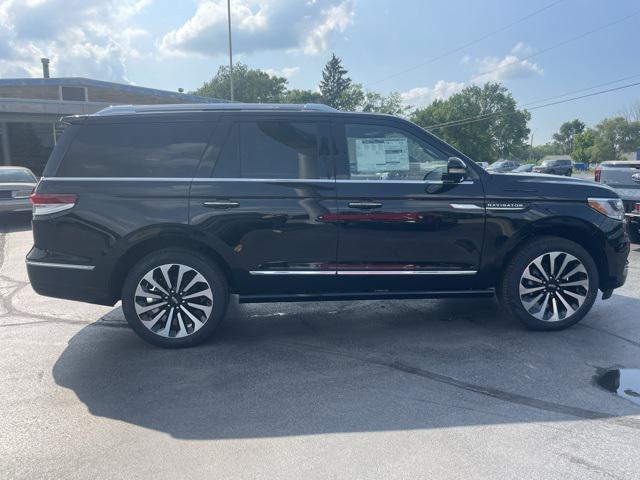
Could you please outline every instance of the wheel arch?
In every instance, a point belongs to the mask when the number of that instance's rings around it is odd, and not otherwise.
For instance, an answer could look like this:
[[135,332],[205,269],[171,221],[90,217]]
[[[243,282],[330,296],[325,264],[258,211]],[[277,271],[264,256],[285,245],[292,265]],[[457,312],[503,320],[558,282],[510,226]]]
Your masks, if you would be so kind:
[[159,235],[143,235],[138,241],[134,243],[121,255],[113,268],[109,277],[109,290],[111,297],[114,302],[120,299],[122,286],[129,271],[140,259],[156,251],[175,248],[199,253],[221,268],[227,279],[231,291],[235,290],[234,279],[230,263],[227,258],[208,242],[194,237],[185,232],[172,231]]
[[597,227],[584,220],[568,217],[557,217],[549,219],[545,219],[534,222],[527,226],[523,230],[513,242],[508,245],[498,264],[499,268],[498,275],[504,270],[504,266],[508,264],[515,254],[529,242],[536,238],[543,236],[557,237],[572,241],[586,250],[592,258],[598,269],[599,283],[603,284],[608,275],[609,267],[607,257],[604,253],[604,235]]

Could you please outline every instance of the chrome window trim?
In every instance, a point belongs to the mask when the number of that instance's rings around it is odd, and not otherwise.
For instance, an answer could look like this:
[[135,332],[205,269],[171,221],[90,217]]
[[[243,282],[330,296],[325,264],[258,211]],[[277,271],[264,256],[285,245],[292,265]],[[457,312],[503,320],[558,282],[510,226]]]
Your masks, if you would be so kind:
[[28,265],[41,267],[54,268],[71,269],[87,271],[91,271],[95,269],[95,266],[89,265],[67,264],[60,263],[44,262],[32,260],[26,260],[26,264]]
[[[267,182],[290,183],[353,183],[376,184],[423,184],[427,185],[434,184],[446,184],[442,181],[402,180],[372,180],[350,179],[290,179],[264,178],[205,178],[199,177],[195,178],[177,177],[42,177],[40,181],[111,181],[132,181],[173,182],[177,181],[186,182]],[[466,185],[473,184],[476,182],[469,180],[462,181],[451,185]]]
[[292,270],[259,270],[255,271],[250,271],[250,275],[348,275],[346,276],[355,275],[474,275],[478,272],[475,270]]

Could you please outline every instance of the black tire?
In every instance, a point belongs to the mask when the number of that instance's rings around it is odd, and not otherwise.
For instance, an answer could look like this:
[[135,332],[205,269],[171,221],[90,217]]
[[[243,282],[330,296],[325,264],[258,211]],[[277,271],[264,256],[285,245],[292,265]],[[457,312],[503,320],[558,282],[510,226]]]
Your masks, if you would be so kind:
[[[597,266],[588,252],[577,243],[558,237],[547,236],[537,238],[527,243],[520,248],[505,266],[500,284],[497,292],[500,303],[503,308],[511,317],[515,317],[530,329],[542,331],[554,331],[564,329],[577,323],[590,311],[597,296],[599,281]],[[559,320],[543,319],[536,318],[531,312],[544,316],[546,310],[542,310],[542,300],[537,312],[534,307],[527,310],[521,300],[520,288],[522,280],[524,287],[530,286],[537,287],[537,283],[525,285],[528,281],[523,278],[526,269],[531,273],[530,267],[532,262],[543,255],[552,252],[563,252],[565,256],[556,257],[556,261],[561,264],[567,254],[576,258],[583,265],[588,281],[588,288],[578,287],[571,287],[570,290],[577,291],[584,298],[581,305],[576,308],[575,299],[566,294],[562,288],[558,288],[558,294],[553,293],[557,287],[551,284],[552,292],[548,292],[548,285],[543,291],[530,294],[522,298],[529,299],[540,294],[549,298],[553,305],[554,299],[561,312],[558,316]],[[557,295],[561,295],[576,311],[568,316],[569,310],[565,309]],[[584,276],[583,272],[578,272],[574,278],[584,281]],[[562,265],[556,265],[556,271],[562,270]],[[546,261],[549,265],[551,256],[546,256]],[[566,267],[578,265],[575,261]],[[560,318],[564,309],[565,318]],[[564,268],[564,272],[569,274],[568,268]],[[569,283],[574,282],[570,278]],[[550,317],[553,312],[549,312]]]
[[[151,344],[165,348],[182,348],[198,345],[209,339],[224,317],[229,297],[228,282],[224,274],[217,265],[201,255],[181,249],[171,249],[154,252],[140,260],[130,271],[123,285],[122,294],[122,305],[126,320],[134,331],[143,339]],[[188,287],[189,280],[197,277],[193,272],[201,274],[207,282],[197,282],[183,293],[186,298],[203,287],[212,298],[210,307],[208,297],[204,296],[189,300],[180,298],[177,291],[169,296],[157,290],[148,290],[164,297],[157,300],[167,305],[150,313],[150,315],[159,315],[162,309],[175,311],[166,337],[161,334],[166,330],[155,325],[153,331],[144,324],[136,310],[136,306],[141,307],[140,303],[136,303],[136,290],[147,274],[158,275],[158,267],[166,265],[173,265],[167,272],[172,283],[180,283],[183,288]],[[210,313],[189,307],[191,301],[203,304],[205,308],[210,308]],[[180,310],[186,305],[198,318],[192,320]],[[185,267],[182,281],[178,281],[177,270],[181,266]],[[160,323],[164,318],[164,326],[170,316],[168,311],[155,323]],[[166,290],[167,282],[161,277],[156,283]],[[137,302],[147,301],[151,303],[156,301],[139,296]],[[177,335],[184,332],[186,336],[178,337]],[[196,319],[201,320],[196,327]],[[181,312],[179,320],[177,312]],[[150,283],[143,283],[148,287]],[[183,300],[183,307],[179,305]]]

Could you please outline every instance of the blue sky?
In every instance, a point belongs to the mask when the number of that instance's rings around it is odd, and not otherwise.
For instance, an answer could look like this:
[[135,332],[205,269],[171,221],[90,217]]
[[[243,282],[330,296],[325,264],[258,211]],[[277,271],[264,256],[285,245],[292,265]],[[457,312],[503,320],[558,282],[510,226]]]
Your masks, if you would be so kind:
[[[317,88],[322,68],[332,51],[342,58],[353,80],[384,93],[399,91],[409,105],[426,105],[435,98],[445,98],[465,86],[490,80],[500,81],[512,91],[517,101],[523,104],[635,75],[639,76],[601,89],[640,81],[640,57],[637,46],[640,23],[640,2],[636,0],[543,0],[537,1],[471,0],[232,0],[236,60],[288,76],[290,88]],[[52,58],[52,73],[57,76],[84,76],[166,89],[195,89],[214,74],[220,64],[226,63],[226,0],[0,0],[0,77],[40,76],[40,56]],[[605,117],[615,115],[640,100],[640,85],[621,91],[532,111],[531,127],[535,145],[547,141],[562,122],[577,117],[592,125]],[[475,41],[547,6],[546,10],[480,41]],[[634,17],[587,35],[586,33],[637,12]],[[424,65],[411,68],[470,43],[474,44]],[[581,38],[545,52],[548,48],[584,34]]]

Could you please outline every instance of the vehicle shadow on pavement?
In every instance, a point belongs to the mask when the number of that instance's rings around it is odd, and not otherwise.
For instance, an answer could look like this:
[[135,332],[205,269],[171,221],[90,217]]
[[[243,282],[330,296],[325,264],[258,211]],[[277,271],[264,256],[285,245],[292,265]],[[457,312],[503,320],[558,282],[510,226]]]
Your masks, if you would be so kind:
[[0,214],[0,233],[10,233],[31,230],[31,212],[20,212],[22,213]]
[[[590,419],[597,418],[640,430],[640,420],[624,416],[638,414],[639,408],[590,385],[597,363],[609,358],[637,358],[638,348],[598,329],[581,327],[553,333],[528,332],[499,313],[494,300],[356,302],[309,304],[234,305],[216,338],[204,346],[181,350],[163,350],[145,344],[126,326],[119,309],[75,334],[53,368],[55,383],[74,391],[93,415],[115,419],[187,439],[219,439],[321,434],[326,433],[423,429],[482,424]],[[640,301],[624,297],[627,308],[640,309]],[[591,314],[606,316],[605,308]]]

